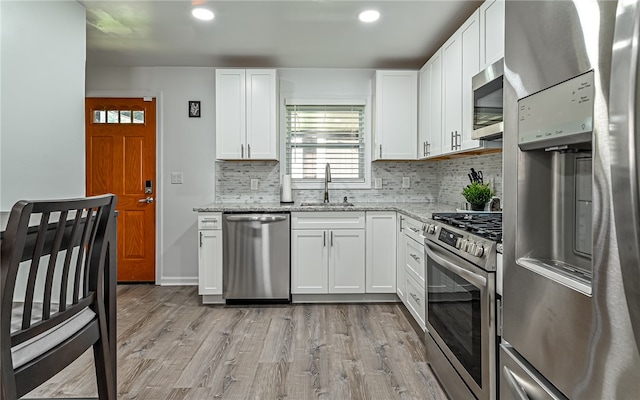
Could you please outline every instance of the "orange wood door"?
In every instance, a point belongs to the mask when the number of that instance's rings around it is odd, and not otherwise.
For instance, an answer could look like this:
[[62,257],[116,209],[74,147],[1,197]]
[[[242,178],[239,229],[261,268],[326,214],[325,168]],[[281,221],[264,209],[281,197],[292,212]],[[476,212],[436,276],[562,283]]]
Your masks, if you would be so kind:
[[[85,98],[86,128],[86,188],[88,196],[109,193],[117,194],[118,226],[118,259],[117,276],[119,282],[155,282],[155,244],[156,154],[156,100],[149,101],[131,98]],[[147,182],[152,184],[151,193],[145,193]]]

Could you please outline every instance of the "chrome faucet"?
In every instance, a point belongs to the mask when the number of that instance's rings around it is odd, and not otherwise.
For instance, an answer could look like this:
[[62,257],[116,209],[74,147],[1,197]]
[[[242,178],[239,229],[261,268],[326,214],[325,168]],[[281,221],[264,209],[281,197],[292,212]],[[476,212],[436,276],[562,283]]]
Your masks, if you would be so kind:
[[323,202],[325,203],[329,203],[328,183],[331,182],[331,175],[330,164],[326,162],[325,170],[324,191],[324,197]]

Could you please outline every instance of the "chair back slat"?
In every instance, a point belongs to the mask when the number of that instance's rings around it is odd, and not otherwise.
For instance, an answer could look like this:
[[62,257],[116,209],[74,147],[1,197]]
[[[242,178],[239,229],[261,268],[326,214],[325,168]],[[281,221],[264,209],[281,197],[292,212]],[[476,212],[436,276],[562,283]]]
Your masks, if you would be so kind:
[[[65,256],[60,287],[59,312],[65,311],[67,304],[67,293],[68,289],[70,268],[73,257],[73,251],[67,251]],[[83,216],[83,209],[76,209],[75,217],[73,222],[73,226],[67,242],[67,249],[73,249],[74,245],[78,239],[77,235],[80,231],[79,227]]]
[[56,269],[56,264],[66,226],[68,211],[64,210],[60,214],[51,249],[47,249],[50,255],[46,273],[43,299],[42,320],[46,320],[50,318],[51,312],[52,295],[54,273]]
[[79,252],[77,256],[74,281],[74,286],[72,302],[73,304],[77,303],[80,297],[81,281],[81,275],[83,274],[84,270],[83,264],[86,257],[85,253],[86,249],[86,245],[91,232],[92,210],[86,210],[86,213],[84,227],[79,247]]
[[27,329],[31,325],[32,315],[32,309],[36,283],[37,277],[46,239],[50,213],[42,213],[34,248],[31,257],[31,263],[29,270],[24,302],[22,320],[22,329]]

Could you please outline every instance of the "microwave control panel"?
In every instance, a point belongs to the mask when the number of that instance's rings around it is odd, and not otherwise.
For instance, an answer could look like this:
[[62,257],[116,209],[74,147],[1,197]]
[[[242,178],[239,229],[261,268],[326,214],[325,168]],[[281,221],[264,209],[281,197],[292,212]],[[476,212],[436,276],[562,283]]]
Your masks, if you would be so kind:
[[594,86],[594,72],[590,71],[522,99],[518,100],[518,144],[524,150],[574,143],[590,140],[593,129],[593,115],[595,91]]

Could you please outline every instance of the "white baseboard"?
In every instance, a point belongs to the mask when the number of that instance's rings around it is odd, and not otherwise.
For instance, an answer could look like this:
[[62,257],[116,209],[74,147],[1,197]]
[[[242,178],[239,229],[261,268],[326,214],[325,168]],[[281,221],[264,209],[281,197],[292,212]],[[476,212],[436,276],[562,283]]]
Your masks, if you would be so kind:
[[198,277],[164,277],[156,281],[156,285],[163,286],[198,286]]

